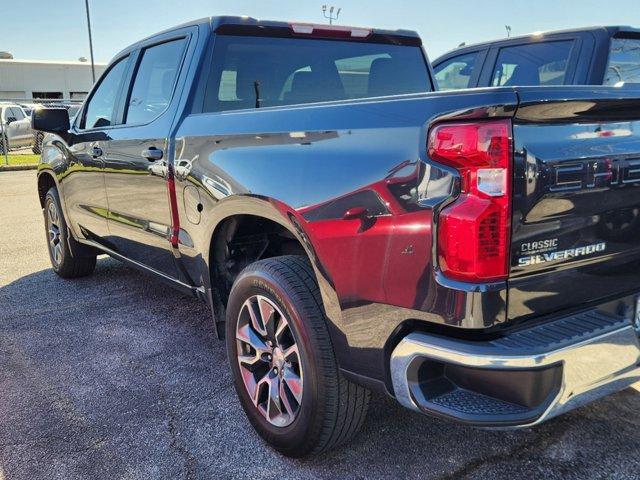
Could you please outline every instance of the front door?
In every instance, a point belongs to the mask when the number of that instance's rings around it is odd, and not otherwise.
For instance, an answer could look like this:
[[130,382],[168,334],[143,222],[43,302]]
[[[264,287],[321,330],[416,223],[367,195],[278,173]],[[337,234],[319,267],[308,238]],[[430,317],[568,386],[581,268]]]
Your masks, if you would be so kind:
[[65,171],[61,180],[63,188],[67,216],[70,225],[77,237],[90,239],[103,243],[108,234],[107,218],[108,208],[104,179],[104,152],[112,131],[118,103],[128,68],[129,55],[115,61],[98,82],[83,109],[82,114],[70,131]]
[[114,245],[117,252],[132,260],[154,269],[173,278],[179,278],[171,247],[172,221],[167,179],[169,156],[169,134],[175,113],[178,94],[174,95],[189,36],[184,34],[142,48],[136,55],[136,67],[123,106],[121,126],[113,131],[105,153],[105,182],[109,205],[109,219],[110,243]]

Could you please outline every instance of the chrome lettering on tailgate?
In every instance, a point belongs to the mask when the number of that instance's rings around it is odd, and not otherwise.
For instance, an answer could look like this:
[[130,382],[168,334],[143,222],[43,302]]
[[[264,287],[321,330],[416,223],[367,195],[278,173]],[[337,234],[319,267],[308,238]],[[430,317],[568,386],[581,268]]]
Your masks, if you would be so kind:
[[574,248],[564,250],[545,253],[522,257],[518,258],[518,266],[524,266],[535,265],[560,260],[564,260],[589,255],[598,252],[603,252],[606,248],[606,242],[600,242],[595,244]]
[[602,159],[565,163],[555,163],[548,165],[551,171],[549,188],[550,192],[559,192],[608,187],[615,187],[635,183],[640,183],[640,159],[621,159],[606,158]]

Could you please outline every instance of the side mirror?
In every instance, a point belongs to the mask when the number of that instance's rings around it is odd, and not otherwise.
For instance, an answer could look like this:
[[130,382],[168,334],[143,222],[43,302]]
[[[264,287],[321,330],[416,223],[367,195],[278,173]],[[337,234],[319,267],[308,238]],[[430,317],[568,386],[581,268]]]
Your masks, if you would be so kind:
[[16,117],[8,117],[6,121],[7,126],[8,125],[18,120],[17,119]]
[[66,109],[58,108],[43,108],[34,110],[31,116],[31,126],[33,130],[59,134],[67,132],[70,128],[69,116]]

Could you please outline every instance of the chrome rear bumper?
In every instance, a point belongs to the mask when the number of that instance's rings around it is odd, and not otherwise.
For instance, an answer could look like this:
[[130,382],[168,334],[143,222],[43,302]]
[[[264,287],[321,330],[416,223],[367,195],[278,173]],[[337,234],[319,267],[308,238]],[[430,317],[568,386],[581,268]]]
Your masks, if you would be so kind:
[[395,396],[402,405],[411,409],[485,427],[524,427],[534,425],[603,396],[623,389],[640,380],[640,346],[637,333],[630,320],[612,316],[594,310],[530,328],[496,340],[484,342],[473,342],[442,337],[416,331],[405,337],[392,352],[390,367]]

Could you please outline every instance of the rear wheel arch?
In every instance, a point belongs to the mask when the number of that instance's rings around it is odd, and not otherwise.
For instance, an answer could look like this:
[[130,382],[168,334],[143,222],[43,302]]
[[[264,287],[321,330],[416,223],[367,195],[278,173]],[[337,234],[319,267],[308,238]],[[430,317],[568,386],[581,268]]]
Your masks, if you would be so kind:
[[[227,299],[235,279],[246,266],[259,260],[289,254],[305,256],[313,266],[315,258],[312,248],[306,237],[302,237],[293,224],[288,225],[283,217],[278,218],[270,213],[254,212],[248,213],[233,213],[219,219],[212,231],[207,254],[210,284],[214,315],[217,323],[224,323]],[[219,334],[224,329],[218,328]]]
[[235,269],[230,278],[224,275],[227,268],[224,250],[234,228],[237,232],[238,225],[264,225],[267,231],[287,240],[277,248],[267,248],[255,261],[285,254],[300,255],[306,257],[312,267],[321,292],[327,319],[332,323],[337,324],[341,323],[341,309],[330,276],[317,256],[312,242],[304,228],[304,221],[299,219],[293,208],[277,200],[264,197],[237,195],[228,197],[216,204],[211,210],[212,215],[206,215],[207,229],[210,233],[206,251],[203,252],[203,258],[206,262],[206,274],[209,281],[209,300],[219,336],[224,337],[224,321],[226,314],[226,304],[233,280],[244,267]]

